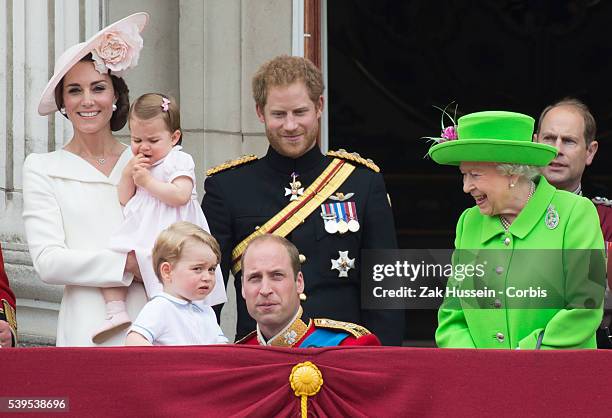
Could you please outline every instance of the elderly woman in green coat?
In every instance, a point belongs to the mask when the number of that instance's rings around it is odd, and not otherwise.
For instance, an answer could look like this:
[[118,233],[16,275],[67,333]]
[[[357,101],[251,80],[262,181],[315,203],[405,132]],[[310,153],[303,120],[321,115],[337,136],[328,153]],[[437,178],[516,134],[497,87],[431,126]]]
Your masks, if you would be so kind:
[[436,340],[439,347],[459,348],[558,349],[596,348],[595,332],[601,322],[605,280],[604,244],[595,207],[588,199],[553,188],[540,173],[539,168],[547,165],[557,155],[554,147],[531,142],[534,119],[519,113],[495,111],[469,114],[458,119],[457,133],[430,148],[429,155],[439,164],[458,165],[463,176],[463,190],[474,198],[476,205],[464,211],[457,223],[453,267],[463,264],[478,265],[472,277],[450,277],[445,290],[445,299],[439,310]]

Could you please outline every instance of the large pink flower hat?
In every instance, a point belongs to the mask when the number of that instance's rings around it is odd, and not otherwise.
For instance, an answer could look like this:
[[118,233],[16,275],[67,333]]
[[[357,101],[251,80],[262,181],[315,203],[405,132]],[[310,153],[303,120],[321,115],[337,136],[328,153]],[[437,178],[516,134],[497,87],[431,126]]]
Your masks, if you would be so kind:
[[55,88],[70,69],[85,56],[91,52],[95,67],[101,74],[110,71],[114,76],[123,77],[126,71],[135,67],[138,63],[140,51],[143,46],[143,40],[140,34],[148,22],[150,16],[142,11],[126,17],[105,27],[86,41],[75,45],[67,49],[56,61],[53,75],[42,93],[38,108],[38,114],[45,116],[58,110],[55,100]]

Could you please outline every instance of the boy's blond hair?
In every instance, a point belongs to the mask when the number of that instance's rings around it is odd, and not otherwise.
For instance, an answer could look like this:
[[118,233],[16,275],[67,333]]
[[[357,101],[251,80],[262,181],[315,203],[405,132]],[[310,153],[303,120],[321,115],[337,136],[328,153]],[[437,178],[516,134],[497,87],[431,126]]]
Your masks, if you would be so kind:
[[158,236],[155,243],[152,254],[153,267],[158,278],[158,280],[162,281],[160,268],[162,263],[166,262],[173,264],[179,261],[186,242],[191,241],[195,241],[200,242],[208,246],[213,252],[217,259],[217,263],[220,263],[221,255],[220,247],[216,239],[212,235],[193,223],[183,221],[179,221],[162,231]]

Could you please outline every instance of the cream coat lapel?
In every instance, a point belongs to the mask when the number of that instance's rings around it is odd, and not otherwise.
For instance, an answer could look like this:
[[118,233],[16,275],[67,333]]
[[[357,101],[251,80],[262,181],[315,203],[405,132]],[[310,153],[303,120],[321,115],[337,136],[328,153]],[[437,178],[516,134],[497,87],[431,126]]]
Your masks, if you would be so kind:
[[132,156],[131,148],[127,147],[121,155],[109,177],[106,176],[80,157],[70,152],[63,150],[59,150],[53,153],[53,158],[49,158],[49,164],[47,168],[47,174],[51,177],[66,179],[84,182],[99,183],[103,183],[117,185],[121,177],[121,170],[117,167],[125,167],[124,161],[129,160]]

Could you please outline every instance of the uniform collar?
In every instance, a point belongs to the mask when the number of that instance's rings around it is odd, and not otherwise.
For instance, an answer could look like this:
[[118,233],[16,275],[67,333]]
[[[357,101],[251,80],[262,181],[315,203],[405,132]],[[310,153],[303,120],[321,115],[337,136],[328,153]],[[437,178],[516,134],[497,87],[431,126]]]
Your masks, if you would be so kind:
[[[541,176],[533,181],[537,184],[535,192],[531,198],[510,226],[508,232],[514,236],[523,239],[536,225],[546,211],[552,199],[556,189],[548,183],[544,177]],[[498,216],[485,216],[481,236],[481,242],[483,244],[492,238],[505,232],[502,226]]]
[[276,151],[270,146],[264,159],[272,169],[290,175],[293,173],[302,174],[316,167],[325,157],[321,152],[318,146],[316,144],[313,148],[300,157],[294,159],[292,158],[283,156]]
[[[307,332],[311,324],[310,320],[302,316],[303,312],[301,305],[296,314],[286,327],[273,337],[266,341],[260,330],[259,325],[256,327],[257,340],[260,345],[280,347],[292,347],[297,342],[301,340]],[[307,320],[309,324],[306,324],[305,320]]]

